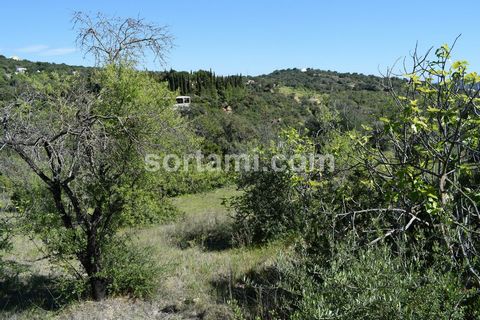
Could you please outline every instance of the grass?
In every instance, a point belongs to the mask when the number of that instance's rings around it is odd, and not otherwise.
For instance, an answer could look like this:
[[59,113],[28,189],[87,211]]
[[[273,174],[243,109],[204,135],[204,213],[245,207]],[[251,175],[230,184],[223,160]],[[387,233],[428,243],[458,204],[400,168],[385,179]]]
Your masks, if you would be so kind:
[[[59,311],[47,311],[41,308],[34,308],[23,313],[5,313],[4,316],[15,318],[38,318],[82,319],[153,318],[184,319],[228,319],[231,315],[231,309],[228,303],[231,298],[225,290],[225,283],[232,286],[234,281],[259,266],[269,265],[281,247],[277,244],[255,248],[234,248],[227,243],[231,225],[231,219],[227,210],[222,204],[222,199],[239,194],[234,188],[223,188],[206,193],[176,197],[173,202],[183,214],[176,222],[131,230],[139,244],[143,246],[151,246],[153,250],[152,256],[162,271],[162,275],[158,280],[158,289],[154,297],[148,301],[132,301],[126,298],[114,298],[101,302],[86,301],[73,304]],[[33,261],[41,256],[38,250],[29,240],[18,238],[15,242],[16,260],[30,263],[37,274],[45,275],[48,267]],[[224,284],[222,288],[216,287],[220,283]]]
[[212,250],[211,246],[205,245],[205,238],[214,233],[228,233],[230,219],[227,210],[222,204],[223,199],[238,194],[234,189],[224,188],[208,193],[178,197],[174,201],[175,205],[184,213],[184,217],[177,223],[143,229],[138,235],[138,240],[141,244],[152,246],[155,251],[155,258],[164,269],[166,277],[160,281],[157,299],[172,304],[178,304],[177,308],[195,309],[205,313],[207,318],[218,318],[221,312],[227,313],[226,305],[222,303],[227,301],[228,297],[218,296],[213,284],[225,279],[235,279],[244,274],[254,266],[265,262],[268,258],[273,256],[277,248],[273,246],[249,249],[241,248],[230,248],[219,243],[215,243],[213,247],[221,249]]
[[283,95],[288,96],[293,96],[293,97],[298,103],[302,99],[312,99],[313,102],[318,103],[325,101],[326,97],[326,95],[322,94],[320,94],[316,91],[304,88],[296,88],[285,86],[281,86],[278,88],[278,92]]
[[29,272],[37,275],[48,276],[51,272],[52,266],[47,259],[43,259],[46,255],[41,251],[42,245],[41,241],[39,240],[30,239],[24,236],[16,235],[12,239],[13,250],[3,258],[6,260],[12,261],[23,266],[28,267]]
[[208,192],[191,195],[185,195],[174,198],[173,201],[176,207],[188,217],[198,217],[199,215],[210,214],[216,214],[227,215],[226,207],[222,205],[222,200],[240,194],[234,187],[225,187]]

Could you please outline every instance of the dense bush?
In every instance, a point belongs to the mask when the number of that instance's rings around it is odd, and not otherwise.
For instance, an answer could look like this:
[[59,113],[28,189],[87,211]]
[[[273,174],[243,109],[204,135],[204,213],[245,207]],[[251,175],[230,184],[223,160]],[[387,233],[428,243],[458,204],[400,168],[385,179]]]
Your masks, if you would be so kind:
[[228,289],[238,312],[246,319],[379,319],[477,319],[479,315],[480,297],[476,289],[465,289],[462,278],[451,265],[438,263],[434,265],[429,265],[394,254],[389,246],[375,246],[358,249],[351,247],[352,243],[346,241],[337,246],[334,254],[327,260],[321,260],[302,250],[278,256],[274,263],[260,266],[237,279]]
[[146,298],[151,296],[155,293],[158,286],[158,279],[161,271],[155,262],[151,258],[152,252],[151,248],[140,247],[132,243],[131,239],[123,237],[115,240],[105,247],[104,264],[104,268],[103,273],[109,280],[107,287],[109,295],[125,295],[138,298]]
[[[299,173],[295,171],[295,155],[308,157],[316,150],[310,139],[302,139],[296,130],[291,130],[282,132],[282,137],[277,144],[272,143],[270,147],[253,150],[252,157],[258,156],[258,170],[246,168],[241,171],[237,179],[237,185],[245,193],[232,199],[229,204],[235,211],[235,224],[240,236],[247,244],[261,243],[299,231],[304,227],[307,217],[307,213],[304,209],[308,209],[311,186],[309,184],[309,177],[316,174],[315,169]],[[276,168],[272,166],[273,158]],[[282,167],[286,170],[276,170]],[[274,158],[279,155],[283,157]],[[305,164],[309,167],[310,163]]]
[[[303,271],[306,276],[302,283],[302,297],[298,303],[298,309],[292,317],[294,319],[323,319],[327,318],[344,319],[470,319],[478,317],[479,297],[475,289],[466,290],[458,273],[443,266],[437,266],[424,268],[416,262],[392,255],[389,248],[384,247],[361,249],[355,252],[351,249],[342,249],[336,254],[331,262],[327,265],[320,261],[315,264],[315,271]],[[297,274],[302,268],[296,262],[289,271]],[[294,279],[293,276],[285,279]]]
[[[135,244],[134,237],[128,233],[111,239],[104,245],[102,259],[103,267],[102,272],[98,274],[108,280],[106,286],[107,296],[125,296],[133,298],[149,298],[155,294],[158,287],[158,282],[162,271],[152,259],[151,255],[153,251],[151,247],[142,247]],[[72,272],[72,265],[67,261],[57,262],[57,265],[63,266],[66,274],[51,279],[51,288],[45,288],[48,290],[55,290],[57,293],[56,302],[61,303],[59,307],[72,301],[84,299],[90,297],[90,290],[89,279],[79,272],[76,273]]]
[[[162,174],[158,177],[159,183],[159,189],[154,191],[155,196],[163,195],[165,197],[172,197],[184,194],[191,194],[203,192],[215,189],[233,183],[233,179],[229,174],[219,170],[210,170],[200,171],[196,170],[195,165],[193,165],[187,170],[183,170],[182,166],[178,171]],[[202,168],[206,165],[204,162]]]
[[[480,78],[476,72],[467,72],[467,63],[463,61],[450,62],[451,54],[449,47],[445,45],[436,51],[432,60],[415,58],[414,68],[407,87],[392,96],[396,104],[378,121],[346,133],[344,125],[332,130],[318,120],[320,136],[296,137],[297,144],[289,144],[292,140],[284,140],[285,149],[277,148],[264,149],[265,162],[276,154],[302,154],[304,149],[297,149],[298,144],[315,146],[315,151],[335,155],[336,165],[334,173],[304,170],[300,172],[282,171],[246,172],[239,177],[239,186],[246,191],[233,202],[238,222],[243,222],[247,233],[252,233],[252,242],[263,242],[291,233],[300,245],[307,267],[302,271],[307,280],[292,276],[292,288],[302,288],[297,319],[351,318],[370,319],[396,318],[401,319],[431,318],[452,319],[467,319],[477,317],[478,300],[477,291],[480,286],[478,245],[479,241],[479,143],[478,128],[479,116],[477,87]],[[344,251],[346,238],[352,250]],[[299,265],[291,267],[293,271],[301,269]]]

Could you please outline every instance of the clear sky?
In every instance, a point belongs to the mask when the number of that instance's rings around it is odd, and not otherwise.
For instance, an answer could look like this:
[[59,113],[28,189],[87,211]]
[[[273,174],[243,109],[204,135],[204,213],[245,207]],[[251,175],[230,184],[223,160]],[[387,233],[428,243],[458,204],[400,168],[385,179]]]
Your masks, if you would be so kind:
[[455,51],[455,58],[469,60],[473,69],[480,72],[480,35],[479,31],[480,1],[409,1],[382,1],[264,0],[222,0],[174,0],[162,1],[130,0],[36,1],[8,0],[0,3],[0,54],[7,56],[15,55],[31,60],[88,65],[92,64],[75,47],[75,35],[71,27],[71,16],[74,11],[98,12],[125,17],[140,16],[152,22],[168,26],[175,39],[175,48],[169,53],[168,64],[163,67],[148,65],[149,69],[173,68],[177,70],[211,69],[220,74],[265,74],[277,69],[309,67],[347,72],[377,74],[393,64],[398,58],[408,55],[418,42],[421,50],[453,41],[457,35],[462,34]]

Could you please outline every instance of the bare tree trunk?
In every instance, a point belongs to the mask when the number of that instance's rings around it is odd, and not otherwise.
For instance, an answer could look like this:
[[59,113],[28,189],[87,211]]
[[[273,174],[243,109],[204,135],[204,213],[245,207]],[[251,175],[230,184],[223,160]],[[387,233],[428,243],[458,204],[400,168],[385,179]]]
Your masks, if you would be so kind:
[[93,224],[87,227],[87,247],[85,253],[85,255],[81,261],[89,278],[90,292],[91,297],[96,301],[99,301],[105,299],[107,292],[107,279],[98,275],[102,271],[101,260],[101,251],[97,241],[97,226]]
[[91,297],[96,301],[100,301],[106,298],[107,281],[103,278],[97,277],[93,276],[95,277],[90,277]]

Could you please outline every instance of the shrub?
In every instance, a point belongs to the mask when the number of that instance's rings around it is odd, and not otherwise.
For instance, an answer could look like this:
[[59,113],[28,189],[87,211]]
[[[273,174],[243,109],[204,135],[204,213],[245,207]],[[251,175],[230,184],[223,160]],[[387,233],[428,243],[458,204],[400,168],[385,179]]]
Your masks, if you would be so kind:
[[160,270],[151,258],[152,251],[150,247],[142,248],[134,245],[130,239],[124,237],[111,242],[110,245],[105,248],[103,260],[104,265],[103,276],[108,279],[108,283],[107,290],[109,295],[127,295],[137,298],[146,298],[153,295],[158,284],[157,282]]
[[[474,290],[465,289],[459,276],[454,272],[437,267],[421,268],[409,261],[404,261],[400,258],[392,255],[387,247],[377,247],[358,251],[355,255],[349,250],[342,249],[335,257],[329,266],[316,266],[315,270],[303,270],[302,292],[303,297],[297,305],[298,309],[292,319],[323,319],[327,318],[346,319],[465,319],[478,317],[477,307],[480,300]],[[289,271],[298,274],[299,266],[293,266]]]
[[[304,226],[306,215],[305,209],[309,207],[310,186],[308,176],[314,173],[307,170],[299,173],[294,171],[289,161],[296,156],[307,156],[314,152],[314,146],[308,138],[301,138],[296,130],[292,129],[283,132],[278,146],[272,143],[270,147],[254,151],[255,155],[259,156],[259,170],[246,170],[238,175],[237,186],[245,192],[241,195],[230,200],[229,205],[234,209],[236,228],[240,232],[246,243],[262,243],[299,230]],[[277,156],[276,167],[283,167],[287,170],[275,170],[272,165],[272,159]]]
[[130,226],[139,226],[170,221],[178,216],[179,212],[175,206],[174,206],[169,198],[163,197],[154,191],[150,192],[134,193],[136,192],[129,193],[128,201],[122,213],[119,223],[121,227]]
[[2,259],[3,254],[11,249],[11,244],[10,239],[12,235],[12,211],[14,210],[10,202],[11,193],[7,190],[10,189],[10,184],[8,180],[0,173],[0,278],[4,272],[5,263]]
[[329,261],[315,259],[309,254],[298,252],[277,257],[275,262],[250,271],[225,289],[233,300],[236,311],[241,310],[246,319],[340,319],[477,319],[480,315],[478,309],[480,298],[475,289],[468,289],[463,286],[462,280],[454,270],[447,269],[440,264],[424,268],[418,263],[402,259],[385,246],[372,247],[356,251],[352,250],[348,243],[343,242]]
[[213,214],[207,214],[203,215],[200,215],[193,220],[185,219],[180,225],[176,227],[172,235],[174,241],[179,247],[184,249],[193,246],[200,246],[203,250],[210,251],[216,251],[228,249],[238,245],[237,240],[236,242],[234,227],[230,218]]
[[[106,245],[102,249],[102,271],[97,275],[106,281],[106,294],[109,296],[127,296],[133,298],[148,298],[154,295],[155,291],[158,286],[158,281],[161,270],[152,259],[152,247],[141,247],[134,242],[130,235],[122,235],[108,240]],[[73,266],[67,261],[60,261],[56,263],[60,265],[70,273],[66,273],[51,279],[52,285],[48,290],[54,290],[58,292],[58,298],[62,305],[72,301],[84,299],[90,296],[89,278],[83,273],[77,269],[76,277],[72,271]]]
[[190,168],[186,171],[183,166],[177,172],[160,172],[158,179],[159,179],[158,183],[162,188],[155,193],[158,194],[162,194],[166,196],[176,196],[184,194],[193,194],[207,191],[224,186],[232,182],[232,178],[227,174],[219,170],[217,171],[206,171],[201,172],[197,170]]

